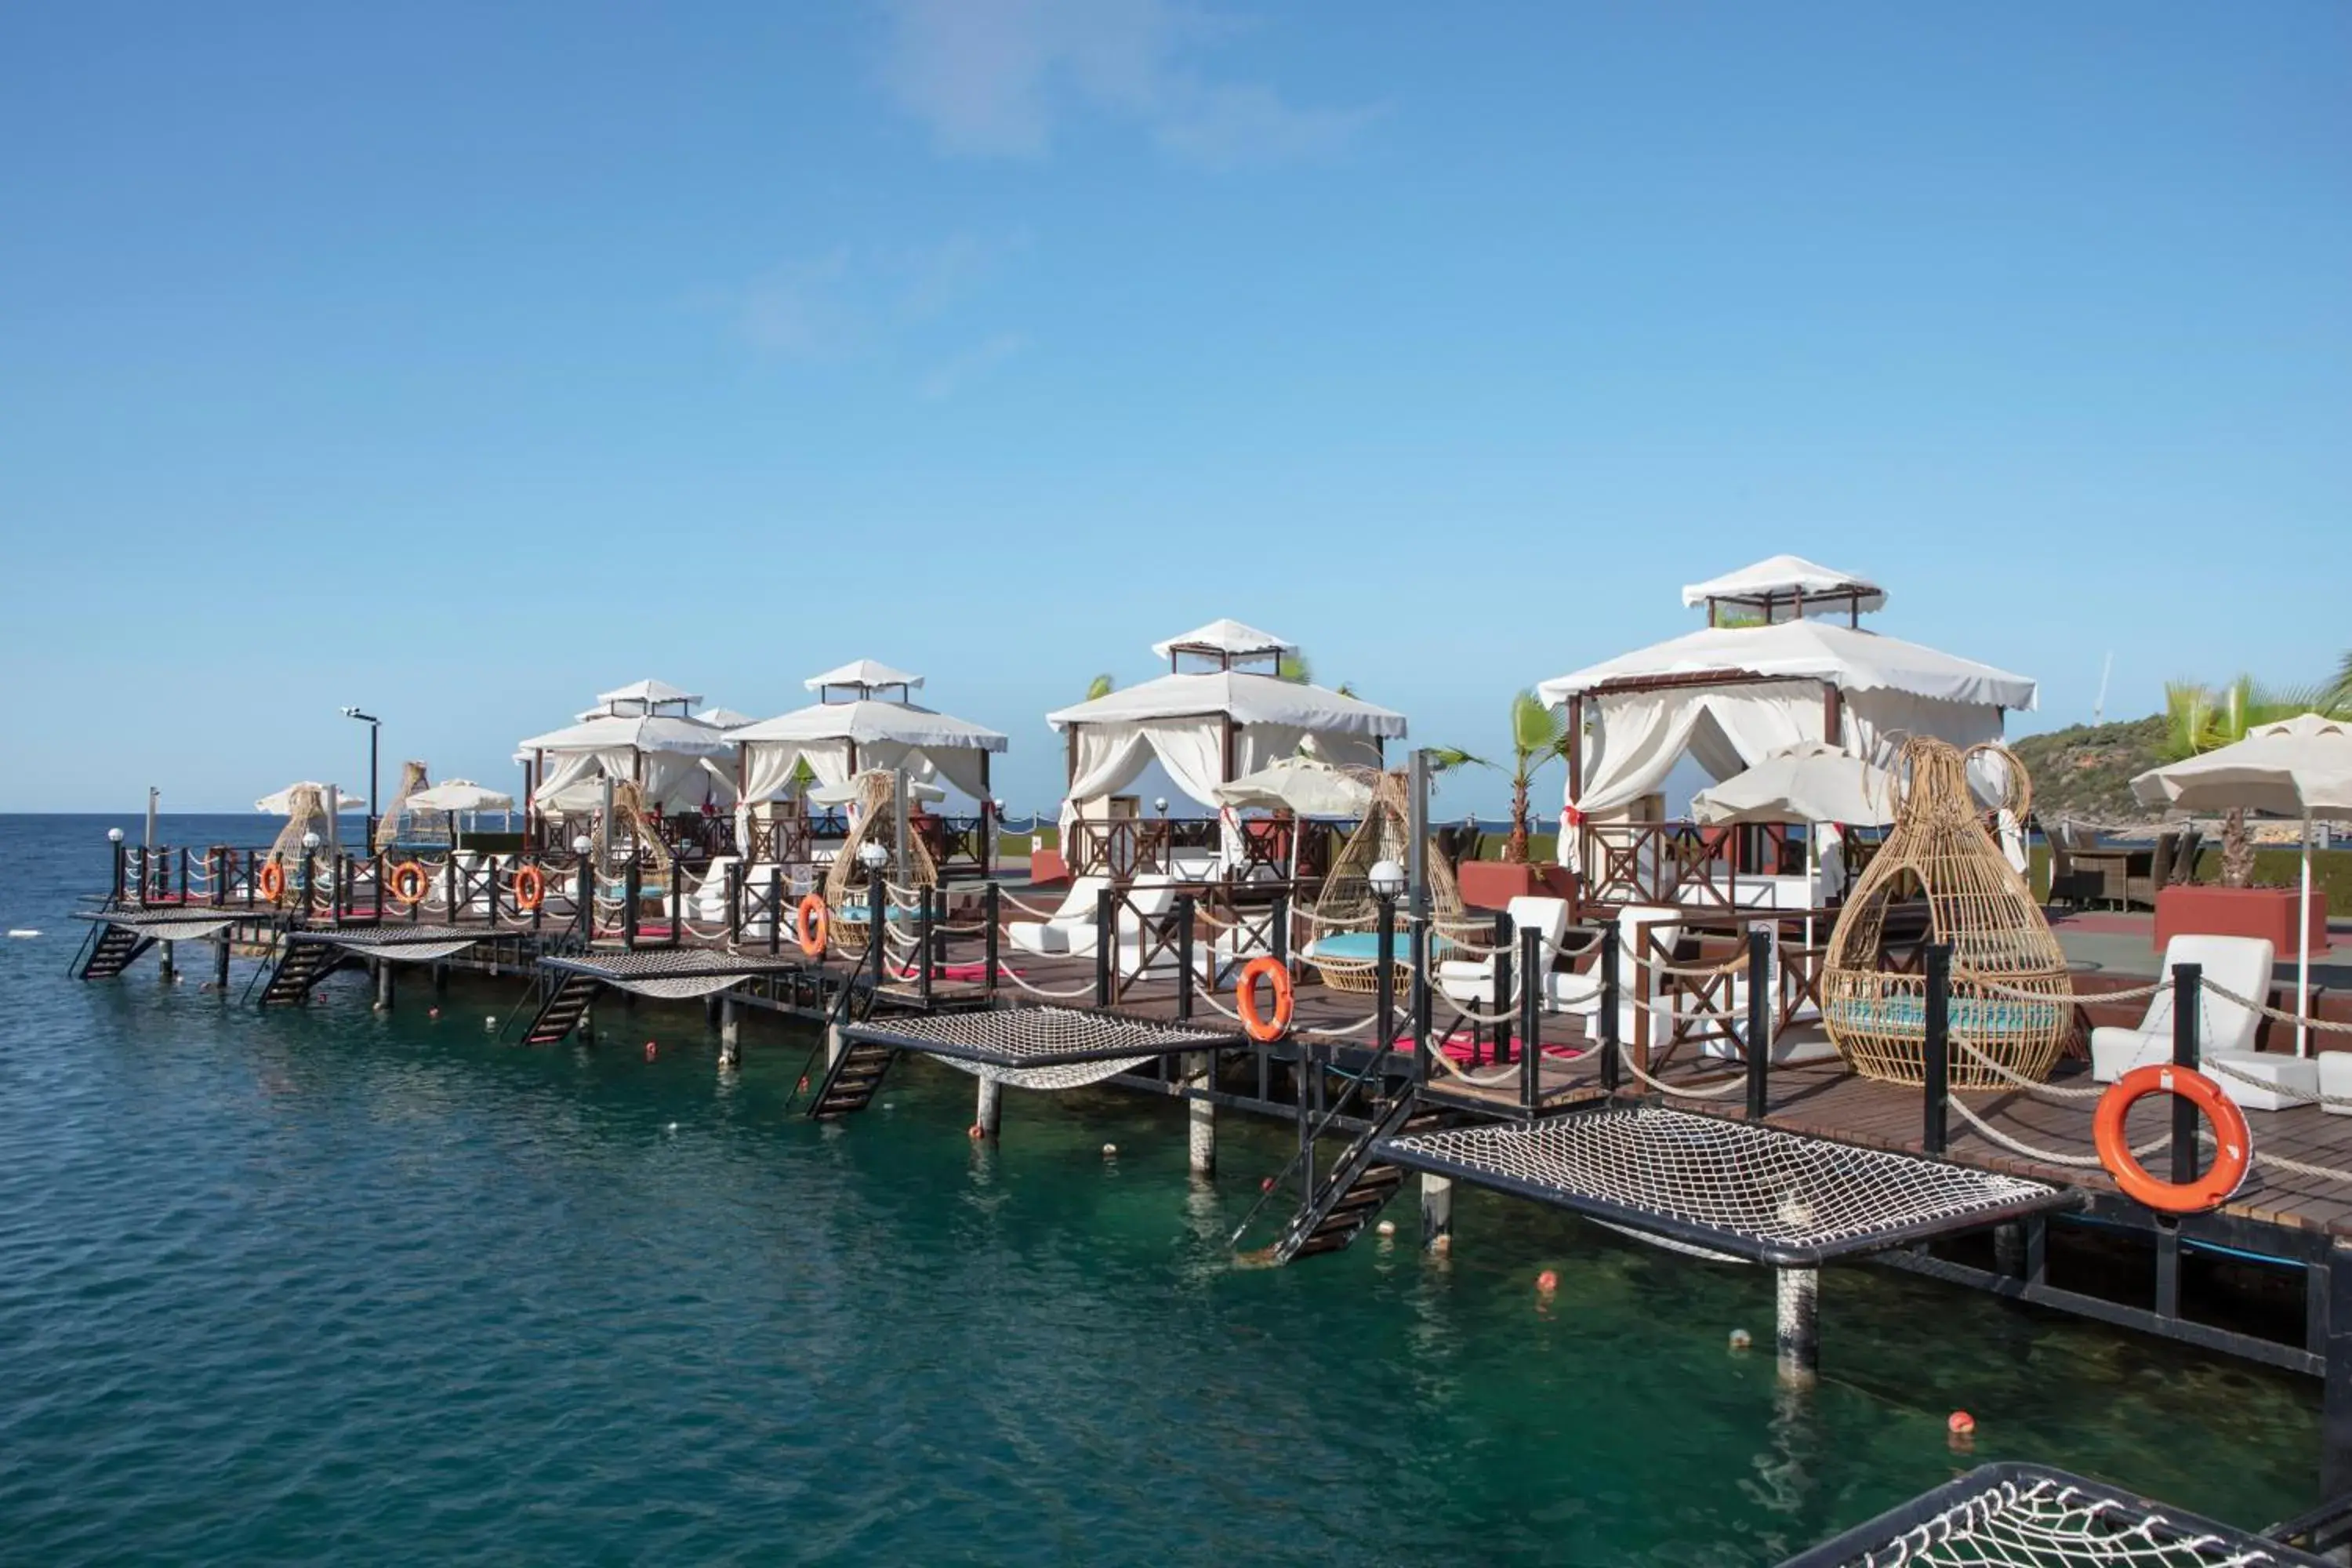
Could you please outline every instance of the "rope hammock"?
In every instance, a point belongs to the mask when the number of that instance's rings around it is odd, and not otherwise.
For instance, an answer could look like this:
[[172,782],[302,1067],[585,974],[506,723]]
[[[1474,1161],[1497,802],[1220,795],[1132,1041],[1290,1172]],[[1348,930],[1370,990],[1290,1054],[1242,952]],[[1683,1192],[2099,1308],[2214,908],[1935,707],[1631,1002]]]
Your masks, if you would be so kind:
[[2063,1472],[2020,1463],[1984,1466],[1791,1560],[1787,1568],[1937,1568],[1950,1565],[2027,1565],[2041,1568],[2293,1568],[2320,1562],[2300,1551]]
[[[1335,858],[1309,918],[1319,934],[1302,955],[1332,990],[1368,993],[1378,989],[1377,957],[1370,949],[1361,955],[1335,952],[1331,938],[1354,934],[1377,935],[1379,903],[1370,888],[1370,872],[1381,861],[1410,862],[1410,810],[1407,774],[1399,772],[1376,773],[1371,779],[1373,795],[1364,817]],[[1454,873],[1432,839],[1423,846],[1433,914],[1440,921],[1459,918],[1463,906]],[[1399,926],[1394,982],[1400,992],[1410,985],[1409,943]]]
[[[1895,771],[1899,788],[1895,826],[1850,898],[1832,934],[1822,977],[1822,1011],[1827,1032],[1850,1067],[1866,1079],[1913,1086],[1924,1083],[1925,973],[1895,973],[1885,969],[1886,918],[1896,904],[1923,898],[1930,924],[1926,940],[1953,948],[1949,1019],[1982,1053],[2014,1074],[2036,1081],[2046,1079],[2073,1029],[2067,961],[2030,890],[1989,833],[1968,784],[1969,763],[1981,752],[2003,761],[2009,795],[2002,807],[2023,821],[2032,801],[2024,767],[2004,748],[1985,744],[1964,752],[1942,741],[1918,736],[1905,742]],[[1951,1063],[1951,1088],[1964,1089],[1999,1088],[2002,1079],[1969,1058]]]

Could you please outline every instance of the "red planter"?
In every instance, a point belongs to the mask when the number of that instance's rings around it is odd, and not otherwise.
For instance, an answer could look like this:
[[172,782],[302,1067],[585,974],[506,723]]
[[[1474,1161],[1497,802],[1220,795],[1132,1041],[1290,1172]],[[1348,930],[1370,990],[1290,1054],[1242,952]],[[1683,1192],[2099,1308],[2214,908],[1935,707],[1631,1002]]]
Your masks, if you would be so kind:
[[1457,868],[1457,879],[1465,904],[1477,909],[1502,910],[1513,897],[1536,896],[1567,898],[1571,891],[1571,879],[1565,868],[1548,863],[1511,864],[1493,861],[1465,860]]
[[1057,850],[1039,848],[1033,850],[1030,856],[1030,879],[1034,885],[1049,885],[1068,880],[1069,873],[1066,863]]
[[[2153,940],[2159,952],[2175,934],[2210,934],[2268,939],[2278,959],[2292,959],[2297,952],[2296,919],[2301,902],[2297,889],[2241,889],[2190,885],[2166,887],[2158,891],[2156,904]],[[2309,929],[2310,949],[2315,953],[2326,953],[2329,944],[2325,896],[2315,889]]]

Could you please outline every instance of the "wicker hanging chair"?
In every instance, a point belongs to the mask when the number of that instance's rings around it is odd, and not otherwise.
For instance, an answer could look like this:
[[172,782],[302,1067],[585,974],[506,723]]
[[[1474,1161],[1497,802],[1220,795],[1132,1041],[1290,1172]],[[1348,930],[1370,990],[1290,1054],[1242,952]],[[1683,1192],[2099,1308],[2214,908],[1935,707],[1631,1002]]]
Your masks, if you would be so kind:
[[1850,1067],[1864,1077],[1913,1086],[1924,1082],[1925,976],[1920,963],[1900,973],[1887,969],[1886,931],[1890,911],[1910,900],[1925,901],[1927,942],[1951,946],[1949,1084],[1956,1089],[2004,1088],[2003,1077],[1963,1048],[1963,1043],[2011,1072],[2035,1081],[2047,1078],[2072,1031],[2067,962],[2033,898],[1989,831],[1968,784],[1968,763],[1980,752],[2004,761],[2009,797],[2001,806],[2022,822],[2031,803],[2025,769],[2002,747],[1986,744],[1964,752],[1944,742],[1916,737],[1905,743],[1895,770],[1901,787],[1893,828],[1851,894],[1831,938],[1821,993],[1826,1030]]
[[646,808],[640,786],[633,781],[616,780],[613,790],[614,833],[608,839],[608,854],[612,841],[625,835],[634,843],[635,855],[643,861],[645,869],[658,877],[667,878],[670,870],[671,858],[654,815]]
[[[1383,860],[1409,863],[1410,812],[1407,775],[1385,772],[1372,778],[1373,795],[1364,817],[1336,856],[1314,906],[1314,931],[1301,958],[1318,972],[1324,984],[1338,991],[1370,993],[1378,988],[1378,902],[1368,881],[1371,868]],[[1463,905],[1454,874],[1432,840],[1423,845],[1433,917],[1438,925],[1459,920]],[[1397,915],[1393,984],[1400,994],[1410,985],[1411,973],[1407,930],[1401,904]],[[1439,940],[1433,935],[1432,954],[1434,963]]]
[[[373,848],[377,854],[392,849],[402,833],[408,797],[428,786],[427,766],[423,761],[410,760],[404,763],[402,779],[391,803],[376,819]],[[416,814],[420,818],[439,817],[445,814],[423,812]],[[421,820],[416,826],[420,828],[426,825]]]
[[[869,770],[857,777],[858,821],[827,869],[823,889],[834,942],[845,954],[854,956],[866,951],[870,923],[867,876],[857,856],[866,842],[877,842],[895,855],[895,774],[884,770]],[[908,836],[908,863],[903,879],[895,869],[885,873],[890,882],[903,889],[909,883],[925,891],[939,885],[937,864],[921,836],[910,829]]]

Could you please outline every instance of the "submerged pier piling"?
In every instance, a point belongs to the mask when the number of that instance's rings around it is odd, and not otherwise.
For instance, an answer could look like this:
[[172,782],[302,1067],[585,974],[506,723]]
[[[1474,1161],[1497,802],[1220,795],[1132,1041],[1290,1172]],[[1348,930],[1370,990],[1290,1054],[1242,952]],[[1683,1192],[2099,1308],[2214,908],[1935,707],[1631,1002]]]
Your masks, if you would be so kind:
[[1187,1077],[1188,1086],[1193,1092],[1187,1101],[1188,1164],[1191,1174],[1199,1178],[1214,1175],[1216,1153],[1216,1106],[1208,1094],[1213,1081],[1213,1054],[1204,1053],[1194,1058],[1194,1066]]
[[1811,1268],[1780,1268],[1775,1274],[1776,1315],[1775,1331],[1779,1378],[1785,1386],[1809,1389],[1816,1381],[1818,1363],[1819,1270]]
[[976,1137],[992,1140],[999,1137],[1002,1117],[1002,1085],[995,1079],[982,1076],[977,1079],[976,1103],[973,1131]]
[[736,1001],[732,994],[725,994],[719,1001],[719,1021],[720,1041],[719,1059],[721,1070],[733,1070],[739,1067],[740,1058],[739,1014]]
[[374,984],[374,1007],[376,1011],[390,1012],[393,1006],[394,991],[394,966],[389,958],[376,958],[373,963]]
[[1421,1208],[1423,1245],[1432,1251],[1450,1250],[1453,1215],[1454,1184],[1453,1178],[1424,1172],[1421,1178]]

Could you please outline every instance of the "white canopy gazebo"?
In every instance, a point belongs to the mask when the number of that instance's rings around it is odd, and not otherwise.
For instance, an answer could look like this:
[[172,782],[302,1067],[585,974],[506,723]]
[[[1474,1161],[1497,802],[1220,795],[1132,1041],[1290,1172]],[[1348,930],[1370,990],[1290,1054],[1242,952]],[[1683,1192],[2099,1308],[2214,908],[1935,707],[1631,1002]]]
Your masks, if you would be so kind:
[[1228,618],[1154,645],[1154,653],[1170,660],[1170,674],[1049,713],[1046,721],[1066,737],[1068,786],[1061,817],[1065,837],[1090,805],[1132,783],[1155,758],[1182,794],[1213,810],[1218,806],[1217,788],[1307,748],[1328,763],[1379,768],[1384,741],[1407,734],[1405,716],[1352,697],[1279,676],[1279,662],[1296,645]]
[[[1708,605],[1711,623],[1719,623],[1726,605],[1762,619],[1761,625],[1716,625],[1540,683],[1540,700],[1567,709],[1570,738],[1561,858],[1580,866],[1586,826],[1627,819],[1685,755],[1720,782],[1802,742],[1824,742],[1882,767],[1891,765],[1904,736],[1924,734],[1964,748],[2000,739],[2005,711],[2035,707],[2037,688],[2030,679],[1858,627],[1859,613],[1884,605],[1886,592],[1870,581],[1785,555],[1683,590],[1685,604]],[[1807,617],[1806,610],[1843,615],[1847,623]]]
[[908,698],[924,679],[867,659],[807,679],[803,687],[821,695],[818,703],[727,731],[727,742],[739,748],[738,778],[741,797],[747,804],[784,798],[798,764],[805,761],[818,785],[837,789],[863,771],[904,769],[918,783],[943,783],[981,802],[984,816],[992,811],[989,757],[1006,749],[1009,739],[999,731],[915,704]]
[[724,731],[691,714],[703,697],[656,680],[642,680],[606,693],[574,724],[520,742],[516,757],[530,764],[530,812],[540,816],[596,809],[605,776],[636,784],[646,810],[667,815],[731,803],[735,788],[726,771],[705,764],[733,753]]

